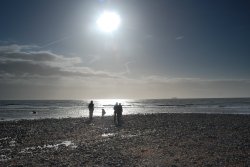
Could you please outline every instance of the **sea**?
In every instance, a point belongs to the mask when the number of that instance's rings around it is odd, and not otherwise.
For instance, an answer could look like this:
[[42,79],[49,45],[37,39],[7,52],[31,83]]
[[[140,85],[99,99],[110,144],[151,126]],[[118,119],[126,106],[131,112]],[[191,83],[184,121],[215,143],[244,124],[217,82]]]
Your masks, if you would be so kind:
[[[106,116],[113,115],[113,107],[116,102],[121,103],[123,107],[123,115],[136,114],[166,113],[195,113],[218,114],[250,114],[250,98],[221,98],[187,99],[180,99],[174,98],[172,99],[142,99],[138,100],[130,99],[93,99],[94,105],[95,105],[94,116],[101,116],[102,110],[103,108],[106,112]],[[0,100],[0,121],[20,120],[25,119],[34,119],[57,118],[69,118],[88,117],[88,104],[91,100]]]

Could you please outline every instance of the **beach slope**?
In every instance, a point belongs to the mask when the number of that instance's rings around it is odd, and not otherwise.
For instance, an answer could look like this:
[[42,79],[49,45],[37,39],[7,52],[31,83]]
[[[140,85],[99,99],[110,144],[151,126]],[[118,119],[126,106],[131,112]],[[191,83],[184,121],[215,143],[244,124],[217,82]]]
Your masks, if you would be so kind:
[[92,123],[88,123],[87,118],[46,119],[38,120],[28,120],[0,122],[0,166],[208,166],[250,166],[250,115],[227,115],[205,114],[152,114],[150,115],[127,115],[123,117],[124,124],[120,127],[113,126],[113,117],[94,118]]

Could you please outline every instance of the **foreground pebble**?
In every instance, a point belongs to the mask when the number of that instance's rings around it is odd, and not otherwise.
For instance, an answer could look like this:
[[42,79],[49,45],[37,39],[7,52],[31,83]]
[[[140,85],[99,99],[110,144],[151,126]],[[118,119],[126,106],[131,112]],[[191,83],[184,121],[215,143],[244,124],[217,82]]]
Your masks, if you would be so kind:
[[37,120],[27,120],[4,122],[0,122],[0,166],[250,166],[250,116],[246,115],[231,115],[187,114],[152,114],[150,115],[129,115],[123,117],[124,124],[120,127],[113,126],[113,117],[95,118],[91,124],[84,118],[49,119]]

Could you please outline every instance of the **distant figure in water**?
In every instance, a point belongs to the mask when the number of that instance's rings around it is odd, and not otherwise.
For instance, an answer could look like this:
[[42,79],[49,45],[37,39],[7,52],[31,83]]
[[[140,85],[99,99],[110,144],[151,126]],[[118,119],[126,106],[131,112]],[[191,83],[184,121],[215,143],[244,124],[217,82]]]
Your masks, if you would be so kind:
[[102,116],[103,118],[106,113],[104,109],[102,109]]
[[117,116],[119,105],[118,107],[118,102],[116,102],[116,104],[114,106],[114,124],[117,125]]
[[94,105],[93,101],[91,101],[88,106],[89,112],[89,121],[92,121],[93,117]]
[[122,122],[122,116],[123,108],[121,104],[122,103],[119,103],[118,108],[117,116],[118,126],[121,126]]

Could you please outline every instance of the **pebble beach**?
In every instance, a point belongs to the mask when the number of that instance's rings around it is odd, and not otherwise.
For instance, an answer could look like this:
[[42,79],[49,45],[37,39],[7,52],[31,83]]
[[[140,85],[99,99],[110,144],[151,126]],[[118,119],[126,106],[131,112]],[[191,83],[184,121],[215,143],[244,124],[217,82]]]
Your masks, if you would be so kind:
[[113,116],[102,117],[95,117],[91,123],[85,118],[44,119],[36,120],[0,121],[0,166],[65,166],[170,166],[174,167],[183,166],[243,166],[241,167],[250,166],[250,115],[210,114],[150,114],[146,115],[124,115],[122,127],[118,127],[113,124]]

